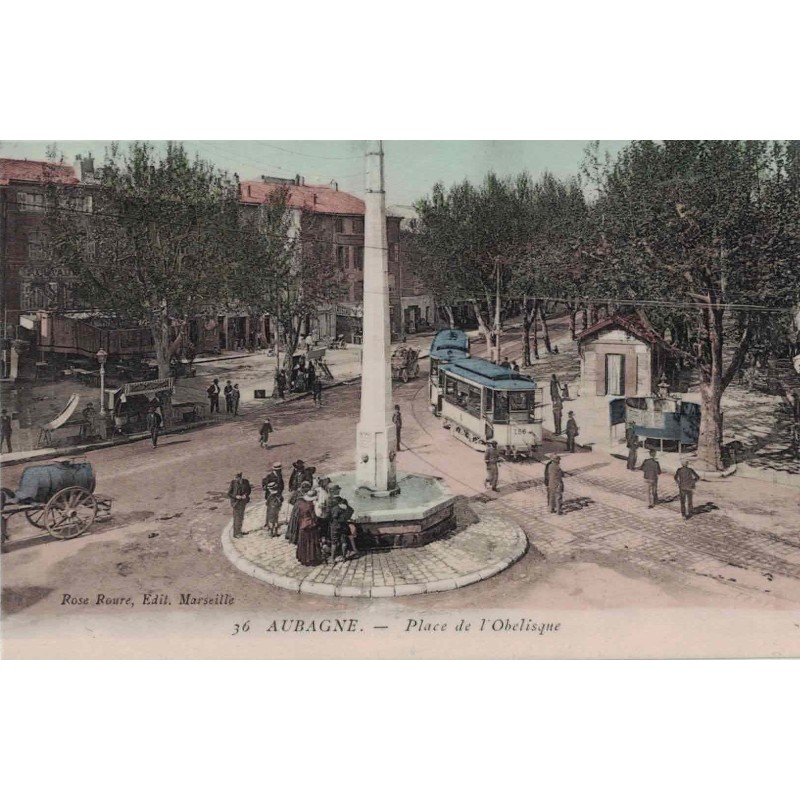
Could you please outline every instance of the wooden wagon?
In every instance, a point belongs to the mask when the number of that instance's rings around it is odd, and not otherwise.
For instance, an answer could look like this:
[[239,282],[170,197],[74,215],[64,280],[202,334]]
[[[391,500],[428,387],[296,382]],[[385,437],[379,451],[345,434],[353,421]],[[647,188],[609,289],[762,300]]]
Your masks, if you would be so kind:
[[410,379],[418,377],[419,371],[419,366],[418,362],[420,350],[417,348],[404,345],[400,345],[393,350],[391,360],[392,378],[396,380],[398,379],[405,383]]
[[2,520],[2,541],[7,539],[6,528],[7,520],[14,515],[23,514],[32,526],[47,531],[49,535],[57,539],[70,539],[79,536],[89,529],[97,517],[110,515],[112,499],[95,493],[95,475],[91,464],[86,461],[66,461],[28,467],[23,471],[16,491],[3,488],[1,494],[0,516]]

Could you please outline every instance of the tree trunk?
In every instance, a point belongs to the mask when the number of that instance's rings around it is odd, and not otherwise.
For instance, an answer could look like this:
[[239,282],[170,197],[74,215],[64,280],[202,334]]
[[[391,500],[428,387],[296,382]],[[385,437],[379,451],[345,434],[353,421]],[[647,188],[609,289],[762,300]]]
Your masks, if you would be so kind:
[[723,350],[722,311],[714,308],[704,308],[702,312],[704,336],[705,340],[703,349],[708,357],[708,363],[701,366],[700,372],[701,418],[697,451],[698,460],[704,468],[719,470],[723,468],[722,453],[722,439],[723,429],[722,424],[721,399],[724,388],[723,379]]
[[539,352],[538,329],[538,316],[540,304],[539,300],[535,298],[533,309],[531,316],[532,320],[532,330],[533,336],[532,340],[533,346],[533,352],[535,360],[539,360],[540,356]]
[[159,379],[170,378],[170,359],[171,353],[170,330],[169,317],[164,310],[151,325],[151,332],[153,339],[155,350],[155,354],[158,367],[158,375]]
[[531,366],[531,350],[530,333],[532,321],[527,299],[526,298],[523,308],[523,318],[522,341],[523,346],[522,361],[525,367]]
[[545,347],[548,353],[552,355],[552,349],[546,315],[543,303],[539,307],[540,316],[542,321],[543,329],[543,336]]
[[486,348],[486,357],[488,360],[492,360],[492,351],[491,336],[492,332],[490,327],[485,323],[479,304],[474,301],[472,303],[474,312],[477,319],[480,334],[484,337]]
[[453,311],[451,305],[443,305],[439,307],[444,310],[448,319],[450,329],[456,327],[455,322]]
[[588,327],[588,309],[584,306],[582,310],[582,330],[585,331]]
[[571,339],[574,340],[576,339],[576,322],[577,310],[574,306],[569,308],[570,318],[569,326],[570,330]]

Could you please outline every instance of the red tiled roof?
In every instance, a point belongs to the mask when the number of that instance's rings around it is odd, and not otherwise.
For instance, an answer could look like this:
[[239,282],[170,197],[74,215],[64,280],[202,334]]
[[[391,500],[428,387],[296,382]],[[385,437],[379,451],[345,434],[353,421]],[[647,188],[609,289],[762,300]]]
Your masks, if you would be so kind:
[[7,185],[12,181],[46,183],[78,184],[79,181],[72,166],[48,162],[0,158],[0,184]]
[[662,346],[667,346],[663,339],[645,326],[637,317],[618,315],[614,315],[602,319],[582,332],[578,333],[576,338],[580,340],[584,339],[610,327],[619,327],[636,337],[645,341]]
[[298,185],[277,183],[266,183],[262,181],[243,181],[241,185],[241,200],[245,203],[259,204],[265,202],[273,192],[282,187],[287,187],[289,191],[288,201],[289,207],[329,214],[364,215],[365,211],[365,205],[363,201],[356,197],[345,192],[335,190],[329,186]]

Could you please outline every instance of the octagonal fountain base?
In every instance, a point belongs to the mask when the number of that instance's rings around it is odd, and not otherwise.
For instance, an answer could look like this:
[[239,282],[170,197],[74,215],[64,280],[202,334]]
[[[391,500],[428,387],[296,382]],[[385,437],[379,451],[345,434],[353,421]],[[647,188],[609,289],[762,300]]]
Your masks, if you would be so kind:
[[341,495],[349,501],[354,510],[352,521],[359,526],[359,545],[368,548],[386,548],[413,547],[427,544],[449,532],[455,527],[455,497],[451,495],[444,481],[435,477],[410,473],[397,473],[397,492],[388,496],[376,496],[368,491],[357,487],[355,472],[344,472],[330,475],[332,484],[338,484],[341,488]]

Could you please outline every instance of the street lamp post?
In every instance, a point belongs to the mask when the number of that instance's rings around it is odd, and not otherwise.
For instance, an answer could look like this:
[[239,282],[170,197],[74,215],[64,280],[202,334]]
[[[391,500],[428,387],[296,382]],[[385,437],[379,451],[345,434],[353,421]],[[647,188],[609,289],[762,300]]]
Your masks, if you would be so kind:
[[106,414],[104,394],[105,365],[108,353],[102,348],[96,353],[97,362],[98,360],[100,367],[100,417],[104,418]]

